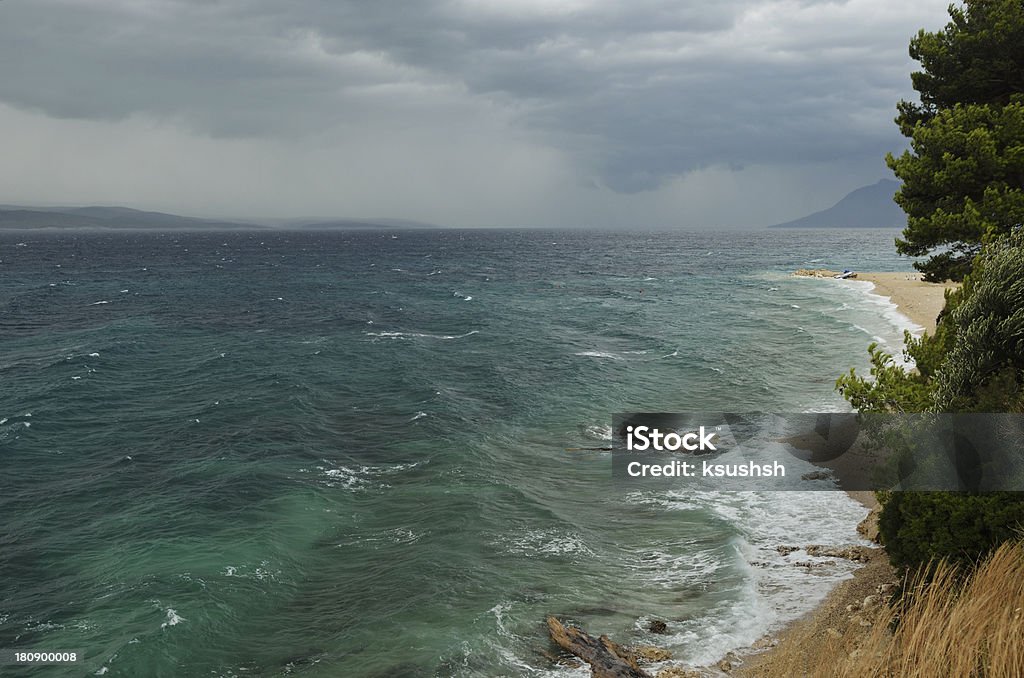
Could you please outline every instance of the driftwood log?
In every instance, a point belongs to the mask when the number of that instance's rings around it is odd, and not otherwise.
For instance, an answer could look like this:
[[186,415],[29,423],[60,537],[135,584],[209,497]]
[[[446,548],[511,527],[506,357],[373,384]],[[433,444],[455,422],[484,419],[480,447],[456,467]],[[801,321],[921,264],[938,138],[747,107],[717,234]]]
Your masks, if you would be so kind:
[[650,674],[641,669],[632,653],[625,648],[613,642],[605,635],[595,638],[578,628],[564,625],[553,617],[547,617],[547,623],[551,639],[563,649],[573,654],[589,664],[594,678],[651,678]]

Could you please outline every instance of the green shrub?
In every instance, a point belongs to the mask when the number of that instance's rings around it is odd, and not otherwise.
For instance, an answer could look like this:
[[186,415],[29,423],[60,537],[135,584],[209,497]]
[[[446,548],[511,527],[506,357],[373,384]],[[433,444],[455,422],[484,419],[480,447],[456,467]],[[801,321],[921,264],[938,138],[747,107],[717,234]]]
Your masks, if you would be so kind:
[[975,271],[965,280],[961,302],[948,313],[950,325],[956,330],[940,367],[935,371],[934,404],[932,409],[936,411],[1021,411],[1022,377],[1024,373],[1024,235],[1018,230],[986,247],[974,263]]
[[971,567],[1002,543],[1015,537],[1019,538],[1024,530],[1024,493],[957,494],[941,492],[894,492],[887,497],[879,522],[880,537],[894,565],[906,569],[915,569],[937,559],[945,558],[954,563]]
[[[960,292],[948,294],[946,306],[935,334],[916,339],[907,335],[906,356],[914,360],[918,369],[909,372],[896,364],[891,356],[870,345],[871,378],[862,378],[853,371],[837,379],[837,388],[859,412],[1024,412],[1024,232],[1019,229],[985,246]],[[1024,521],[1024,493],[989,493],[893,492],[880,497],[883,506],[879,523],[880,537],[896,566],[911,569],[943,557],[969,566],[1007,539],[1020,535]],[[899,449],[888,443],[900,437],[879,435],[872,441],[899,455]]]

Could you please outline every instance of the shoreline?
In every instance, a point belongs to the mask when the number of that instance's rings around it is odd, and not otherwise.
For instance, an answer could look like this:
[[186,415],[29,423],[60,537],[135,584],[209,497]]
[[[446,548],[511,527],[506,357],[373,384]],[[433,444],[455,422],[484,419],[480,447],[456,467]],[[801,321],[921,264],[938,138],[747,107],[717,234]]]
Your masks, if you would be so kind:
[[[879,605],[898,582],[885,550],[878,541],[878,517],[880,506],[872,491],[845,491],[847,495],[869,509],[869,514],[857,527],[864,538],[876,544],[868,561],[854,571],[853,576],[835,586],[817,606],[804,615],[790,622],[772,635],[771,645],[765,649],[752,648],[745,656],[746,661],[733,673],[737,676],[774,678],[798,673],[808,657],[826,646],[837,646],[852,654],[871,630],[871,623],[863,613]],[[858,274],[855,279],[836,281],[842,284],[869,283],[868,293],[885,298],[896,307],[897,311],[922,330],[911,333],[919,336],[921,331],[934,334],[938,316],[944,307],[946,290],[959,289],[959,283],[931,283],[923,281],[920,273],[868,272]],[[801,271],[795,275],[828,278],[829,271]]]
[[[809,659],[825,649],[853,655],[871,633],[876,612],[899,583],[897,575],[878,539],[878,521],[880,506],[874,492],[865,490],[845,490],[837,488],[866,509],[868,513],[856,527],[861,538],[873,546],[851,545],[831,550],[830,557],[853,560],[858,565],[848,578],[840,581],[813,607],[801,615],[767,631],[754,645],[732,650],[715,663],[704,666],[671,666],[651,673],[658,678],[705,678],[711,676],[778,678],[805,674],[804,668],[810,664]],[[946,291],[959,288],[959,283],[931,283],[923,281],[918,272],[860,272],[855,279],[837,280],[833,278],[834,272],[826,270],[802,270],[793,275],[834,280],[836,284],[857,288],[892,305],[913,335],[918,336],[923,332],[934,333],[939,315],[944,307]],[[873,454],[856,445],[841,461],[849,475],[851,468],[869,468]],[[832,467],[829,462],[811,462],[825,470]]]
[[866,282],[872,285],[868,292],[877,296],[886,298],[897,307],[898,312],[929,333],[935,333],[937,317],[945,306],[945,291],[959,289],[960,284],[951,282],[939,283],[924,282],[919,273],[867,272],[861,273],[849,282]]
[[[659,678],[705,678],[709,676],[776,678],[805,674],[804,667],[810,664],[809,659],[825,649],[853,654],[872,631],[872,623],[877,611],[897,585],[898,579],[885,550],[878,541],[878,519],[880,507],[874,492],[865,490],[847,490],[836,488],[865,508],[868,513],[857,526],[858,535],[873,546],[851,545],[834,550],[829,555],[839,558],[848,558],[858,564],[849,577],[840,581],[813,607],[801,615],[767,631],[757,642],[750,646],[731,651],[716,663],[705,666],[677,666],[651,673]],[[960,288],[958,283],[931,283],[923,281],[918,272],[865,272],[852,279],[833,279],[836,272],[821,269],[798,271],[793,275],[834,280],[835,284],[860,289],[866,294],[882,299],[893,308],[912,335],[920,336],[922,332],[935,333],[938,315],[944,309],[946,290]],[[870,467],[875,454],[858,445],[841,459],[831,462],[811,462],[825,470],[836,471],[835,462],[841,463],[848,476],[855,470]]]
[[[834,278],[837,272],[826,269],[801,269],[792,274],[796,277],[818,278],[826,280],[833,280],[838,284],[856,287],[861,287],[861,282],[871,286],[864,290],[869,294],[885,299],[895,307],[897,312],[923,331],[934,333],[938,316],[944,307],[946,291],[958,289],[961,284],[948,281],[943,283],[931,283],[922,280],[922,274],[915,272],[857,272],[856,277],[839,280]],[[911,334],[920,335],[920,330]]]

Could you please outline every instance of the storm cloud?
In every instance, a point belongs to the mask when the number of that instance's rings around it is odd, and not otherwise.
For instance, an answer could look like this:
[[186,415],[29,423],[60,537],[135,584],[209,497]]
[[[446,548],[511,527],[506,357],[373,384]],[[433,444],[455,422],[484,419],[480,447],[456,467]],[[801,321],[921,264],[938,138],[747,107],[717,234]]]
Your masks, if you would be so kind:
[[881,156],[904,145],[892,121],[897,99],[911,97],[907,41],[920,28],[936,29],[947,21],[943,2],[856,0],[846,2],[727,0],[721,2],[574,0],[424,0],[420,2],[291,0],[10,0],[0,3],[0,126],[10,144],[0,160],[1,199],[7,202],[106,202],[223,216],[345,215],[405,217],[456,225],[637,226],[757,225],[825,206],[852,189],[886,175]]

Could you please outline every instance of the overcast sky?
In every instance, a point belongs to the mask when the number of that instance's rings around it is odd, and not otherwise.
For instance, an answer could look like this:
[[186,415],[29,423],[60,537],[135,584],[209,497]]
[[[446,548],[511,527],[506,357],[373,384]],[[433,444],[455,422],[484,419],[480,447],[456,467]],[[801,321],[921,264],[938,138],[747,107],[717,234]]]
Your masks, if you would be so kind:
[[905,146],[893,122],[896,100],[912,97],[907,43],[920,27],[935,30],[947,23],[946,0],[714,0],[361,0],[3,0],[0,4],[0,202],[26,204],[115,204],[180,213],[227,217],[342,216],[406,218],[454,226],[749,227],[786,220],[830,205],[854,188],[891,176],[881,157]]

